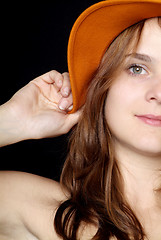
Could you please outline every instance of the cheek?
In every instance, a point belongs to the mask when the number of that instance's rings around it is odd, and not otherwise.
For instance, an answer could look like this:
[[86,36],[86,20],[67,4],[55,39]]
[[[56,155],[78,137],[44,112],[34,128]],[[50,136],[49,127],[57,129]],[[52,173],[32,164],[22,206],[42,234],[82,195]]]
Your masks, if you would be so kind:
[[152,154],[156,154],[160,156],[161,152],[161,138],[160,131],[155,128],[153,129],[139,121],[134,115],[143,111],[144,107],[141,103],[142,102],[140,96],[137,91],[129,91],[128,94],[124,92],[124,89],[116,90],[118,89],[113,88],[109,93],[106,100],[105,107],[105,115],[108,126],[115,141],[115,147],[122,146],[134,150],[138,152]]
[[121,138],[119,137],[123,136],[128,129],[131,129],[131,122],[133,115],[134,108],[136,101],[135,97],[130,90],[131,89],[125,88],[125,83],[122,87],[122,85],[117,86],[117,89],[115,86],[112,88],[110,90],[107,97],[105,107],[105,114],[106,120],[110,130],[114,137]]
[[120,97],[120,93],[119,95],[116,93],[112,91],[110,91],[107,97],[105,107],[105,114],[106,120],[110,130],[113,135],[117,135],[117,134],[119,131],[120,125],[123,120],[122,118],[123,116],[124,106],[123,102],[124,102],[123,98]]
[[119,86],[116,88],[114,87],[110,89],[109,93],[108,93],[105,106],[105,114],[107,122],[107,123],[111,124],[114,122],[120,121],[125,115],[125,110],[126,112],[129,107],[130,101],[128,94],[126,92],[125,88],[123,88],[120,86]]
[[143,93],[142,94],[142,89],[137,88],[133,82],[133,81],[123,74],[122,74],[119,79],[117,79],[113,85],[111,87],[108,93],[105,106],[105,113],[107,121],[118,121],[122,119],[127,119],[130,117],[131,113],[135,112],[136,110],[140,105]]

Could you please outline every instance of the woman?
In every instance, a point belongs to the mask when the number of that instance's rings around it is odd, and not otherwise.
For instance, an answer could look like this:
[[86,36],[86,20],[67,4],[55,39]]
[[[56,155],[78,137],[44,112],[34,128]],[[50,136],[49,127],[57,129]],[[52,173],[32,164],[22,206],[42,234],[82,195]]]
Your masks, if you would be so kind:
[[[1,194],[0,199],[0,233],[1,239],[115,239],[121,240],[126,239],[148,239],[157,240],[161,239],[161,170],[161,59],[161,1],[116,1],[112,0],[96,4],[80,16],[73,29],[69,43],[69,53],[68,57],[70,78],[72,87],[72,96],[71,94],[68,73],[60,74],[56,71],[52,71],[35,79],[14,95],[12,99],[0,108],[0,132],[1,136],[0,145],[2,146],[26,139],[56,136],[66,133],[78,122],[72,133],[69,153],[63,169],[60,185],[54,181],[24,173],[8,172],[1,172],[0,177]],[[106,28],[99,35],[99,41],[96,34],[88,45],[82,44],[85,38],[89,43],[89,37],[93,32],[94,28],[99,29],[103,14],[108,13],[115,15],[119,12],[119,26],[113,32],[113,42],[111,36],[105,36]],[[95,51],[88,49],[90,45],[96,46],[96,39],[99,43]],[[103,56],[97,72],[93,65],[98,66],[98,60]],[[97,24],[92,28],[90,22],[97,19]],[[81,34],[88,25],[88,35]],[[112,25],[111,14],[106,21]],[[76,111],[84,102],[86,96],[86,101],[81,110]],[[89,84],[87,96],[83,92]],[[72,109],[72,101],[74,108],[71,114],[66,113]],[[102,42],[103,36],[107,37],[106,42]],[[87,83],[88,79],[93,76],[93,80]],[[87,65],[85,70],[83,64]],[[94,55],[94,60],[90,62]]]

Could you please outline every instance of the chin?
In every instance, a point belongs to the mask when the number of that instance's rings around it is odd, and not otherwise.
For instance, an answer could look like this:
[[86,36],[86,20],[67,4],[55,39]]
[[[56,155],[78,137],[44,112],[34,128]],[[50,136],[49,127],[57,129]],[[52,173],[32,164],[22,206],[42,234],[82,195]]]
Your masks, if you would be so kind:
[[147,156],[150,157],[156,157],[161,159],[161,141],[158,141],[155,139],[150,138],[152,139],[145,138],[147,139],[143,138],[145,139],[141,139],[132,143],[128,146],[130,147],[132,151],[139,153],[141,155]]
[[160,152],[156,151],[148,151],[150,152],[145,152],[145,154],[143,155],[150,157],[157,158],[158,160],[158,157],[161,161],[161,150]]
[[154,146],[150,145],[148,146],[149,145],[145,146],[139,149],[139,152],[143,155],[150,157],[155,157],[156,159],[156,157],[161,159],[161,150],[160,146],[156,146],[156,145]]

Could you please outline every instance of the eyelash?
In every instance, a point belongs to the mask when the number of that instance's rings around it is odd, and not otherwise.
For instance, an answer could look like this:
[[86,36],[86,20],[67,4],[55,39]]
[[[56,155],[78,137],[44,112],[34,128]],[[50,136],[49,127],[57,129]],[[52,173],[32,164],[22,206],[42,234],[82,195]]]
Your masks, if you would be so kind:
[[[145,75],[148,74],[147,70],[141,65],[135,64],[133,64],[129,66],[127,70],[128,70],[129,74],[133,76]],[[134,68],[138,68],[145,72],[145,73],[140,72],[142,73],[135,73],[131,70],[133,69],[134,71]]]

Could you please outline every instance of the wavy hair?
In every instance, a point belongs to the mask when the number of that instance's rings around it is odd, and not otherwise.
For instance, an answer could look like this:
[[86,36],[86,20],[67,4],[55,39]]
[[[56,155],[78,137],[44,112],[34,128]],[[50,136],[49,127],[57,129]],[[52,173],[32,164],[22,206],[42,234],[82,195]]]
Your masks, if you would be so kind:
[[126,54],[130,49],[133,50],[138,44],[145,20],[130,27],[120,34],[111,44],[104,55],[97,71],[89,86],[86,102],[83,108],[83,113],[79,122],[72,132],[70,142],[70,147],[68,155],[64,165],[61,177],[61,183],[69,193],[70,197],[59,206],[56,213],[54,223],[57,234],[65,240],[76,240],[78,236],[78,232],[79,228],[82,223],[89,224],[96,226],[97,231],[91,240],[106,240],[113,236],[119,240],[139,240],[143,239],[145,235],[142,226],[134,213],[126,201],[123,192],[123,181],[114,154],[114,150],[111,132],[105,119],[104,108],[109,88],[119,72],[119,70],[123,65]]

